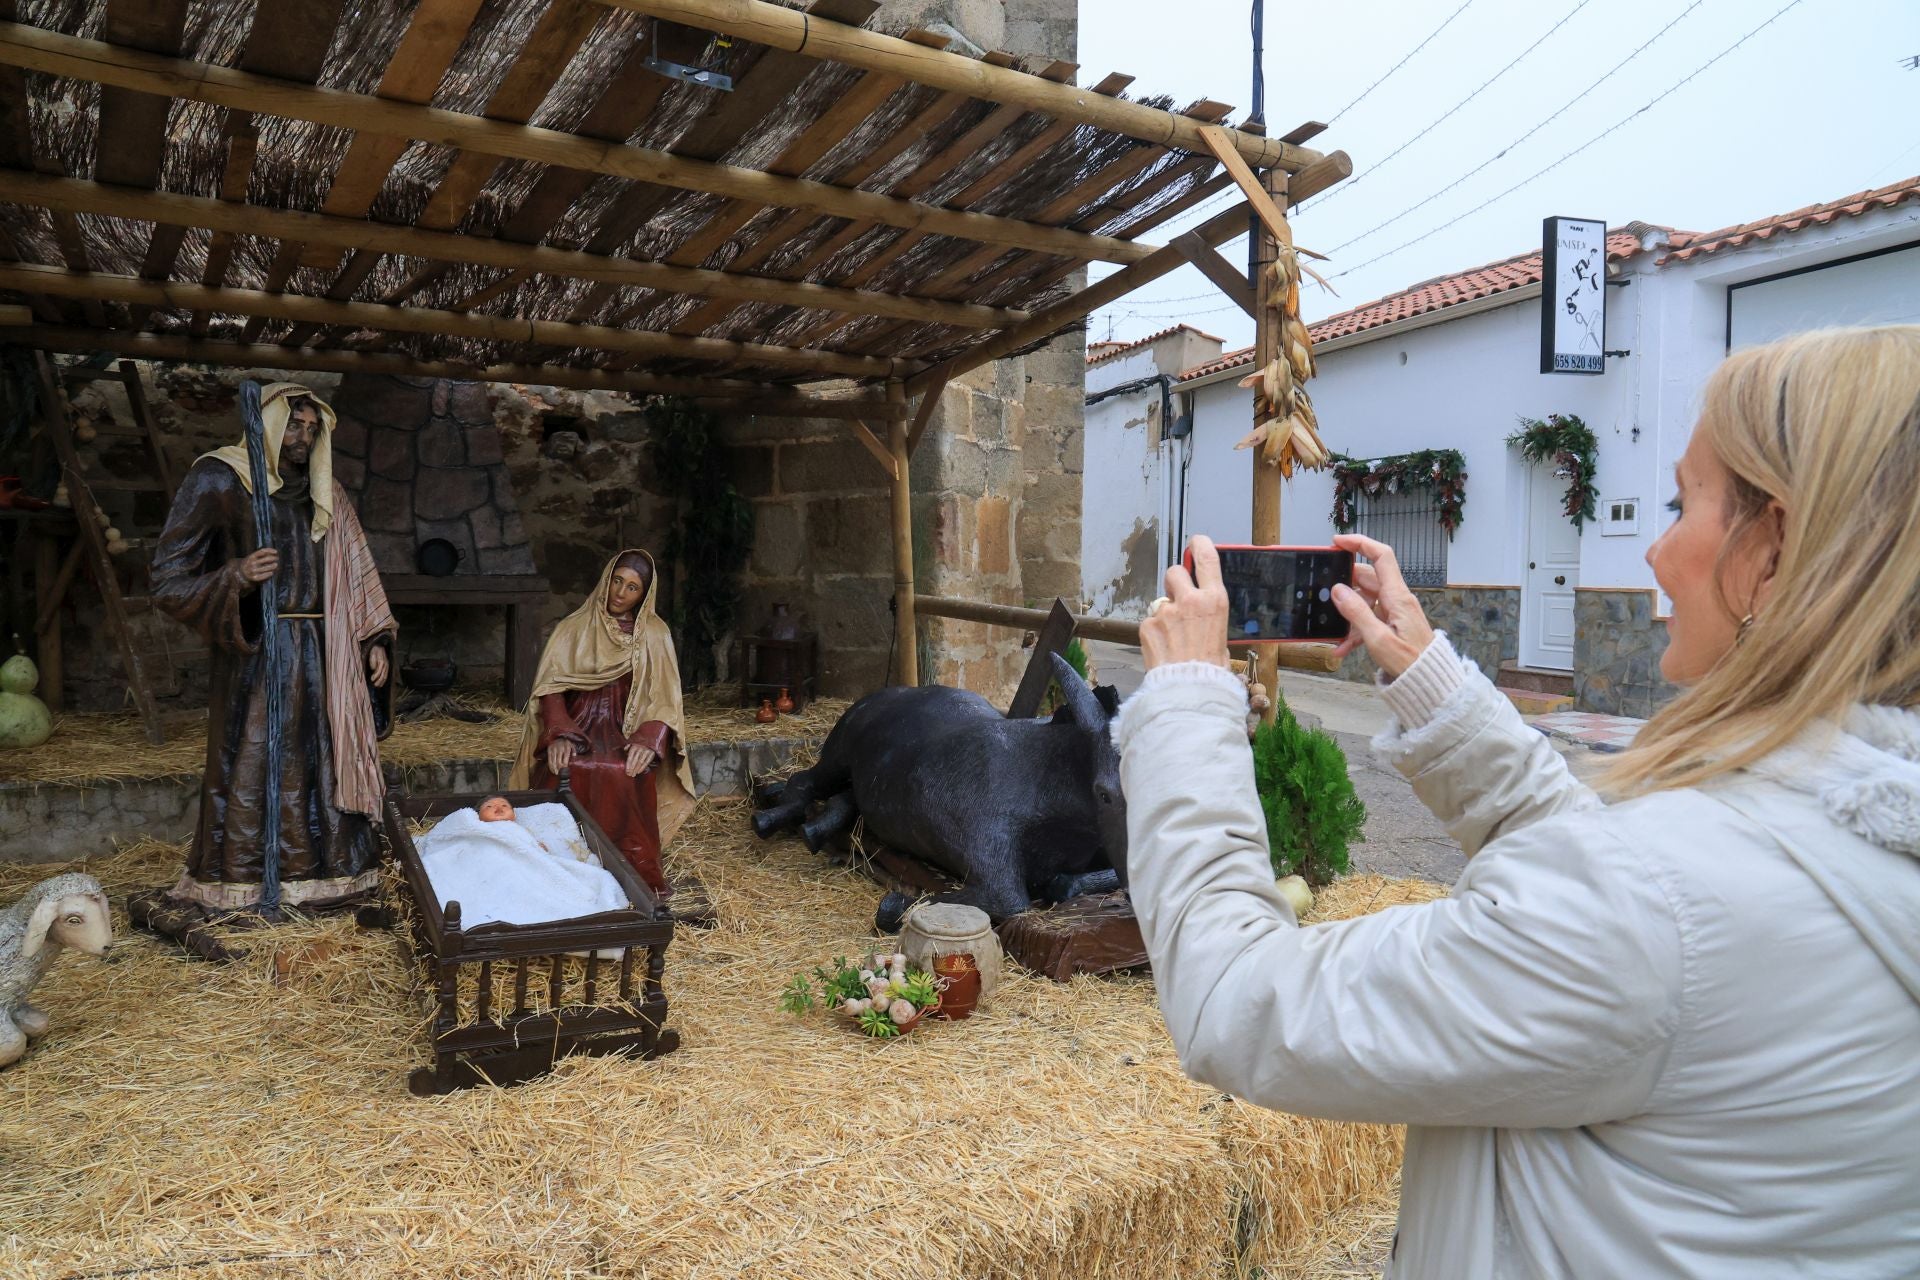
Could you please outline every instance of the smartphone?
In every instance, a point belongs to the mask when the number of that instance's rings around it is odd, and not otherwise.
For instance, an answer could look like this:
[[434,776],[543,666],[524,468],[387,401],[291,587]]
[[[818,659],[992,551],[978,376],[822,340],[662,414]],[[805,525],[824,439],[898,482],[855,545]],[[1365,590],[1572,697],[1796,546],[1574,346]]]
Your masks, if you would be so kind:
[[[1331,591],[1336,584],[1353,584],[1354,554],[1334,547],[1300,547],[1225,545],[1217,547],[1223,580],[1229,601],[1229,643],[1340,642],[1349,636],[1349,623],[1332,602]],[[1190,574],[1194,568],[1190,547],[1182,561]]]

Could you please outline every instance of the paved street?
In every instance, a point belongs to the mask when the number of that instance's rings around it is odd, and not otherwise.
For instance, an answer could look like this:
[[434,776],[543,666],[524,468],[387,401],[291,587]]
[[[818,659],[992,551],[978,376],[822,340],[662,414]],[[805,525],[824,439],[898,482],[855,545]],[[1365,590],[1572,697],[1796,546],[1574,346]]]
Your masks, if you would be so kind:
[[[1346,754],[1355,790],[1369,811],[1363,841],[1350,849],[1353,870],[1453,883],[1466,862],[1460,848],[1419,801],[1404,778],[1376,758],[1369,741],[1387,725],[1387,710],[1371,686],[1303,673],[1282,672],[1281,693],[1301,721],[1331,733]],[[1138,649],[1095,641],[1089,647],[1097,679],[1131,695],[1143,673]],[[1603,758],[1583,748],[1555,742],[1578,776],[1586,776],[1603,763]]]

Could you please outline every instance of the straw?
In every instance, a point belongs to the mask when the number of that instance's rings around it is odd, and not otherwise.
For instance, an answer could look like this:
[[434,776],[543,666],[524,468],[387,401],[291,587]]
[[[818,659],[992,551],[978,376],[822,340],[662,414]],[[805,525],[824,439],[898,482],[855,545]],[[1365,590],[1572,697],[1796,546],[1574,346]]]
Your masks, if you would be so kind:
[[[132,715],[69,714],[56,717],[50,741],[30,750],[0,751],[0,782],[81,786],[198,776],[206,765],[206,717],[203,711],[170,714],[166,719],[167,742],[157,747],[147,741],[141,719]],[[510,761],[519,753],[523,721],[496,698],[469,691],[456,698],[463,706],[495,716],[490,724],[472,724],[449,717],[396,724],[389,738],[380,744],[382,763],[408,770],[458,760]],[[707,690],[687,698],[685,725],[689,744],[719,741],[743,742],[823,738],[850,703],[837,699],[817,699],[800,714],[784,715],[770,725],[756,723],[754,709],[736,706],[737,696],[723,690]]]
[[[0,1191],[0,1276],[92,1277],[139,1267],[190,1277],[717,1277],[721,1276],[1055,1278],[1231,1275],[1297,1244],[1352,1199],[1389,1188],[1399,1155],[1396,1130],[1301,1120],[1228,1103],[1182,1076],[1143,975],[1055,984],[1011,968],[996,998],[965,1023],[929,1023],[899,1043],[868,1041],[825,1013],[794,1019],[774,1010],[786,979],[834,956],[866,952],[876,887],[787,841],[755,842],[744,802],[702,800],[667,862],[702,876],[720,912],[713,930],[681,932],[668,953],[665,983],[684,1048],[655,1062],[577,1057],[527,1085],[418,1100],[406,1092],[407,1073],[428,1061],[426,1008],[396,934],[360,931],[343,915],[222,936],[245,956],[226,967],[186,961],[172,945],[138,935],[117,946],[115,963],[62,955],[34,997],[54,1024],[23,1062],[0,1074],[0,1149],[11,1153]],[[118,896],[176,875],[183,850],[151,840],[75,867],[0,865],[0,902],[47,874],[83,868]],[[1435,895],[1436,887],[1360,876],[1322,895],[1332,913]]]

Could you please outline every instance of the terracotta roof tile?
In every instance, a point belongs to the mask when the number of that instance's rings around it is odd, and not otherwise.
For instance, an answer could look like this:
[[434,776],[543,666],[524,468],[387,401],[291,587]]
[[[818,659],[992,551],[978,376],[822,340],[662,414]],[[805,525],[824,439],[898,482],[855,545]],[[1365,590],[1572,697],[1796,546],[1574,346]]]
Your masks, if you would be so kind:
[[1224,340],[1191,325],[1182,323],[1154,333],[1135,341],[1126,343],[1110,342],[1097,342],[1089,344],[1086,362],[1089,366],[1095,365],[1150,345],[1162,339],[1183,331],[1190,332],[1201,338],[1218,342]]
[[1841,217],[1855,217],[1874,209],[1890,208],[1910,200],[1920,199],[1920,174],[1881,188],[1856,193],[1828,203],[1815,205],[1751,222],[1704,233],[1674,233],[1660,264],[1688,260],[1812,226],[1824,226]]
[[[1317,344],[1537,283],[1542,277],[1542,254],[1536,251],[1424,281],[1391,295],[1326,318],[1310,326],[1310,335]],[[1667,246],[1657,265],[1694,258],[1812,226],[1824,226],[1841,217],[1850,217],[1920,199],[1920,174],[1912,178],[1829,202],[1710,232],[1689,232],[1635,223],[1608,234],[1608,259],[1621,260],[1639,251],[1643,231],[1665,231]],[[1192,381],[1251,363],[1254,348],[1248,347],[1182,372],[1180,381]]]

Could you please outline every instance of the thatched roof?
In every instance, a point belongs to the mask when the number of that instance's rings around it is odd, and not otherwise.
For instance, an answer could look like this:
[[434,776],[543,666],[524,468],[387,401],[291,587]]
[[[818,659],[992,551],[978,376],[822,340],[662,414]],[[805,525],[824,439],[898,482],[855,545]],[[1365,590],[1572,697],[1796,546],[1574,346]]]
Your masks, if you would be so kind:
[[[0,281],[30,295],[46,330],[77,346],[74,330],[146,331],[214,359],[226,343],[385,354],[468,366],[539,365],[765,383],[906,374],[963,358],[994,338],[1044,339],[1032,318],[1092,256],[1125,262],[1137,237],[1228,184],[1211,156],[878,71],[749,42],[707,40],[703,56],[734,80],[731,94],[666,78],[646,66],[657,32],[644,0],[259,0],[191,0],[0,0],[23,23],[0,41],[0,110],[14,125],[0,141],[0,163],[43,176],[3,194],[53,204],[0,204],[0,255],[62,271],[32,277],[0,265]],[[779,206],[788,185],[751,199],[646,181],[510,156],[541,138],[517,129],[502,152],[390,139],[395,131],[435,127],[409,117],[382,131],[315,122],[312,115],[386,100],[601,140],[595,153],[668,157],[856,192],[895,197],[881,213],[927,209],[992,216],[989,239]],[[462,260],[482,242],[494,250],[536,245],[726,274],[651,286]],[[288,240],[274,210],[440,233],[432,256]],[[743,349],[571,342],[574,331],[505,330],[473,318],[500,317],[756,344]],[[193,197],[169,226],[98,210],[131,192]],[[274,314],[286,296],[403,307],[314,323]],[[814,0],[813,21],[864,22],[872,0]],[[208,102],[205,65],[261,75]],[[133,278],[249,291],[253,297],[155,293]],[[276,81],[366,97],[282,101]],[[124,76],[170,74],[166,111]],[[995,55],[988,62],[1070,83],[1072,66],[1026,68]],[[1269,143],[1296,169],[1324,158],[1291,144]],[[744,282],[788,288],[758,302],[728,291]],[[1036,249],[1007,241],[1012,222],[1035,228]],[[208,230],[239,203],[248,221],[237,230]],[[1184,114],[1215,123],[1230,109],[1202,102]],[[860,292],[800,298],[794,283]],[[1116,98],[1128,78],[1112,76],[1089,92]],[[97,81],[14,67],[57,66],[94,76]],[[1090,240],[1038,239],[1050,228],[1070,228]],[[878,309],[875,296],[912,303]],[[908,32],[921,47],[945,42]]]

